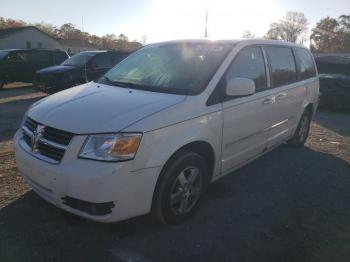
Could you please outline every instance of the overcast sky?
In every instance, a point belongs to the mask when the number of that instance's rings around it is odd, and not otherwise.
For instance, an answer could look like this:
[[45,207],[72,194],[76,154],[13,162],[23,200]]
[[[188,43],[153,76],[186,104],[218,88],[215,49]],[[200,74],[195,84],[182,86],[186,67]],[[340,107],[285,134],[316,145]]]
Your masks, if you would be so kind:
[[43,21],[58,26],[70,22],[81,28],[82,24],[82,17],[84,17],[84,31],[101,36],[108,33],[118,34],[123,33],[131,39],[141,40],[143,35],[147,35],[147,42],[184,38],[193,38],[202,37],[204,33],[205,10],[207,6],[209,15],[208,24],[208,31],[211,36],[217,38],[239,38],[245,30],[249,30],[258,36],[264,35],[268,29],[269,25],[280,18],[288,11],[296,11],[303,12],[309,21],[310,30],[319,19],[328,16],[337,18],[340,14],[350,14],[350,0],[330,0],[326,1],[318,0],[232,0],[101,0],[92,2],[84,0],[61,0],[57,1],[39,0],[2,0],[0,16],[7,18],[20,19],[30,23]]

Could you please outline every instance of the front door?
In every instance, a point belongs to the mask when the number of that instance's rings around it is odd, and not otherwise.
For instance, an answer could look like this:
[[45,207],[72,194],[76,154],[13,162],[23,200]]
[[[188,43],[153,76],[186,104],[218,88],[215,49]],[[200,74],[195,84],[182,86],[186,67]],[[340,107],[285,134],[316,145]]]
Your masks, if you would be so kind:
[[242,97],[225,97],[223,104],[223,130],[222,153],[222,174],[228,173],[237,166],[255,157],[263,152],[268,144],[269,134],[269,130],[276,121],[274,112],[274,108],[276,100],[274,90],[268,89],[265,64],[261,47],[254,46],[243,49],[235,58],[221,82],[226,82],[230,79],[238,77],[248,78],[255,81],[256,93],[250,96]]

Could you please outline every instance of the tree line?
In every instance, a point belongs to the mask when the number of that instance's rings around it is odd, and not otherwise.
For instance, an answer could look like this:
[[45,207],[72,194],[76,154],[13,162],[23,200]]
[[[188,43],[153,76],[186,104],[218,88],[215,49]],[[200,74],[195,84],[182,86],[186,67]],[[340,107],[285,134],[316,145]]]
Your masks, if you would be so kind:
[[51,24],[43,22],[31,24],[29,24],[21,20],[17,20],[9,18],[0,17],[0,29],[4,29],[8,28],[28,26],[34,26],[54,38],[59,39],[76,39],[88,42],[96,46],[101,49],[107,49],[111,50],[114,49],[118,50],[125,49],[131,50],[136,49],[142,46],[142,44],[136,41],[130,41],[126,35],[122,34],[117,36],[114,34],[107,34],[101,37],[87,32],[83,32],[71,23],[66,23],[59,27],[54,26]]
[[[301,44],[305,44],[309,38],[310,49],[314,52],[321,53],[333,52],[336,53],[350,53],[350,15],[342,15],[337,18],[326,17],[321,19],[317,22],[315,27],[311,29],[311,34],[307,35],[309,31],[308,26],[308,21],[304,14],[300,12],[287,12],[287,14],[278,21],[271,24],[269,29],[265,35],[260,38],[287,41]],[[242,36],[244,38],[259,38],[250,31],[246,31]]]
[[[304,14],[300,12],[287,12],[285,16],[270,25],[269,29],[265,35],[261,37],[255,35],[249,31],[244,32],[242,38],[259,38],[267,39],[282,40],[301,44],[305,44],[309,39],[310,49],[314,52],[329,52],[350,53],[350,15],[342,15],[337,18],[326,17],[321,19],[317,22],[315,27],[311,29],[311,34],[309,35],[308,21]],[[57,39],[75,39],[84,40],[102,49],[136,49],[142,46],[140,42],[130,41],[123,33],[117,36],[114,34],[107,34],[101,37],[82,31],[71,23],[66,23],[59,27],[54,26],[44,22],[32,24],[28,24],[22,20],[6,19],[0,16],[0,29],[5,28],[18,27],[30,25],[35,26],[42,31]],[[143,35],[143,43],[147,40]]]

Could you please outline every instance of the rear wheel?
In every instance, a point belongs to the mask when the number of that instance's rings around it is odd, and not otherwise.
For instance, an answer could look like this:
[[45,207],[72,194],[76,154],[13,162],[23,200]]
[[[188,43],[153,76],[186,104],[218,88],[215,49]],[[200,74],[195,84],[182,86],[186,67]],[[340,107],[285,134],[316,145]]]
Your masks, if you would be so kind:
[[159,221],[165,224],[173,224],[180,223],[191,217],[198,205],[207,183],[207,167],[203,157],[202,157],[196,153],[186,150],[181,150],[173,156],[166,165],[162,173],[155,193],[155,197],[153,205],[153,213]]
[[310,110],[305,110],[300,120],[296,130],[294,134],[293,138],[288,141],[287,140],[287,144],[293,147],[302,147],[305,143],[309,134],[311,119],[311,114]]

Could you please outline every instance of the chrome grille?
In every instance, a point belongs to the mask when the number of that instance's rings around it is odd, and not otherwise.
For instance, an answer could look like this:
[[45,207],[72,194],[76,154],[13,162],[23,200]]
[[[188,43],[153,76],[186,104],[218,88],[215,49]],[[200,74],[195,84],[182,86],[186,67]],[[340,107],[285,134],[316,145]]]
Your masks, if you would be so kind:
[[[23,133],[23,140],[28,147],[28,148],[32,153],[40,158],[42,156],[47,160],[52,160],[49,162],[59,163],[63,157],[69,143],[74,135],[71,133],[47,126],[44,126],[39,123],[28,117],[27,116],[22,127]],[[38,132],[38,128],[40,129]]]

